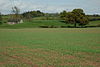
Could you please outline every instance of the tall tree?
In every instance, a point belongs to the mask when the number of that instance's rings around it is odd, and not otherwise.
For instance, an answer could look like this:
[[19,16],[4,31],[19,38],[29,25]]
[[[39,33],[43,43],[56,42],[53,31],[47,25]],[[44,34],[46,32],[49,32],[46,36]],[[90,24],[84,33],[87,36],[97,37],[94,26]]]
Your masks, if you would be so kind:
[[76,27],[77,25],[77,24],[82,27],[89,23],[88,18],[85,14],[83,10],[81,9],[75,9],[71,12],[64,13],[66,12],[64,10],[61,14],[61,17],[63,17],[65,21],[70,23],[75,25],[73,26]]
[[12,11],[14,14],[14,19],[19,19],[20,18],[19,13],[20,15],[20,9],[18,7],[14,6],[12,9]]
[[8,21],[11,22],[16,22],[16,23],[20,22],[21,19],[20,10],[18,7],[14,6],[13,8],[12,6],[12,13]]
[[88,18],[85,14],[83,10],[84,9],[75,9],[72,11],[75,21],[74,25],[76,28],[76,24],[77,24],[83,27],[84,26],[89,23]]
[[13,13],[18,14],[20,13],[20,9],[17,7],[15,6],[12,8],[13,12]]

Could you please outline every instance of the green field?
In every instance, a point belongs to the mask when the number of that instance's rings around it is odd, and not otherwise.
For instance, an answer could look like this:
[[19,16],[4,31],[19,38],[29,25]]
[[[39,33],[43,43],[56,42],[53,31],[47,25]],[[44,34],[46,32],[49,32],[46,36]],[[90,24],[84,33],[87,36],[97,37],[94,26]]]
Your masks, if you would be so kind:
[[59,26],[57,27],[62,26],[68,26],[64,23],[60,22],[60,20],[32,20],[31,22],[25,21],[24,23],[20,24],[11,25],[5,24],[0,25],[0,28],[39,28],[41,26],[52,26],[50,25]]
[[86,26],[95,26],[100,25],[100,20],[96,21],[92,21]]
[[[25,28],[40,28],[40,26],[53,26],[59,28],[61,28],[61,26],[66,26],[64,27],[73,26],[75,25],[71,24],[67,24],[63,22],[60,21],[62,20],[33,20],[30,22],[24,21],[24,23],[12,25],[9,25],[6,23],[0,25],[0,28],[4,28],[9,29],[7,28],[12,29]],[[91,22],[87,25],[85,26],[95,26],[93,27],[98,26],[100,26],[100,20],[96,21],[89,21]]]
[[100,28],[66,28],[32,28],[34,29],[30,28],[32,29],[0,29],[0,67],[99,67],[100,65]]

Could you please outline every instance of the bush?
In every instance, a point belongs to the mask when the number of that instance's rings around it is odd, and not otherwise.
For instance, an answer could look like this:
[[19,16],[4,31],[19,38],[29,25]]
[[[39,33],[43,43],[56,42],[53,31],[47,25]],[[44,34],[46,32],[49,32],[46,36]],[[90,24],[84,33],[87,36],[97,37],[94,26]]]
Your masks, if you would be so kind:
[[40,28],[59,28],[61,26],[57,26],[52,25],[48,26],[40,26]]
[[0,24],[2,24],[2,21],[0,21]]
[[97,27],[100,27],[100,24],[98,24]]

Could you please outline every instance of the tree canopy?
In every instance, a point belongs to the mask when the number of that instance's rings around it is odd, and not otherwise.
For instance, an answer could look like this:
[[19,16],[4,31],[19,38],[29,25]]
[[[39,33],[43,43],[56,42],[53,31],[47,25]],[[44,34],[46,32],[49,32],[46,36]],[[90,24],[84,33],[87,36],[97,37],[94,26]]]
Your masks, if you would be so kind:
[[26,12],[21,15],[24,15],[22,16],[26,18],[30,18],[37,17],[44,16],[44,13],[38,10],[36,11],[32,11]]
[[74,24],[74,26],[75,28],[77,24],[82,27],[89,23],[88,17],[87,17],[82,9],[74,9],[74,10],[70,12],[66,12],[66,14],[64,10],[61,14],[60,12],[61,19],[62,18],[68,23]]

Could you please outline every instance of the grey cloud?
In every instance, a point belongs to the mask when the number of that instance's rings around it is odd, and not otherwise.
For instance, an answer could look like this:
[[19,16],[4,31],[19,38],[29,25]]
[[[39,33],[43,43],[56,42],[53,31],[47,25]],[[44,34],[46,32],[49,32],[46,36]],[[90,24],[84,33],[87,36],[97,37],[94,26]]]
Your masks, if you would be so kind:
[[[81,3],[76,5],[75,4],[71,4],[57,5],[52,5],[44,4],[40,5],[42,4],[40,3],[33,2],[33,0],[28,1],[24,0],[0,0],[0,4],[1,8],[0,6],[0,12],[5,13],[11,13],[12,6],[14,6],[14,5],[18,7],[22,13],[23,12],[33,10],[40,10],[44,12],[60,12],[64,10],[70,11],[71,10],[75,8],[83,8],[84,9],[86,13],[91,13],[91,14],[95,13],[99,13],[100,15],[100,9],[99,11],[100,7],[97,6],[100,6],[100,0],[88,0],[86,4],[85,1],[85,0],[79,0],[81,1],[83,2],[83,6]],[[78,0],[76,0],[78,4],[78,2],[80,1]],[[48,0],[44,0],[46,1]]]

